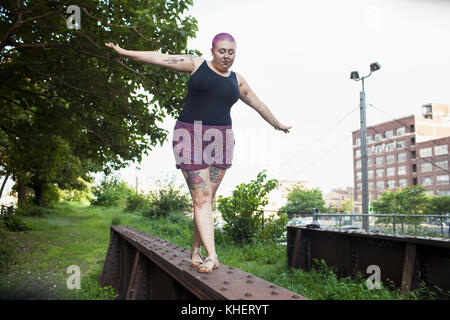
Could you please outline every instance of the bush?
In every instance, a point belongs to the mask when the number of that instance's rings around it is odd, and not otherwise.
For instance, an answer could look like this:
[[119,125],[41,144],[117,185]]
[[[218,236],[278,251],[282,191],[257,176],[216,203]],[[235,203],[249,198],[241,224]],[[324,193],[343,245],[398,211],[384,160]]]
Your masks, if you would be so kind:
[[118,216],[114,217],[113,216],[111,223],[111,225],[119,225],[121,221],[120,217],[116,217]]
[[117,177],[113,176],[109,178],[107,176],[102,180],[99,186],[95,186],[92,188],[93,194],[95,198],[91,202],[92,205],[104,206],[109,207],[113,206],[124,207],[126,206],[127,198],[132,194],[132,190],[124,181],[120,181]]
[[287,222],[289,221],[288,215],[282,212],[278,214],[278,218],[271,216],[267,219],[265,221],[264,225],[264,229],[260,230],[258,234],[258,239],[263,242],[267,242],[268,241],[278,243],[286,241],[285,236]]
[[179,190],[174,189],[173,185],[170,185],[165,188],[159,190],[159,192],[151,192],[149,196],[150,197],[149,208],[145,208],[143,212],[144,212],[150,216],[167,216],[173,213],[183,213],[190,209],[192,204],[190,199],[187,194],[183,193]]
[[237,243],[252,242],[261,228],[262,215],[263,211],[259,209],[268,203],[266,196],[276,185],[276,180],[272,179],[263,184],[266,175],[265,170],[257,175],[257,179],[247,184],[243,183],[236,187],[231,197],[223,197],[219,195],[218,200],[218,207],[226,223],[224,226],[224,231],[229,234],[232,239]]
[[142,194],[132,193],[127,197],[125,211],[131,212],[135,212],[140,210],[148,206],[149,206],[149,199]]
[[8,237],[4,224],[0,220],[0,274],[7,273],[11,268],[18,254],[20,245],[18,241],[9,237]]
[[52,212],[47,208],[35,205],[27,205],[29,206],[24,206],[15,210],[17,215],[24,216],[43,217],[46,216]]
[[14,232],[21,231],[26,231],[31,229],[22,221],[22,220],[18,214],[7,214],[3,217],[3,221],[2,223],[5,228],[9,230]]

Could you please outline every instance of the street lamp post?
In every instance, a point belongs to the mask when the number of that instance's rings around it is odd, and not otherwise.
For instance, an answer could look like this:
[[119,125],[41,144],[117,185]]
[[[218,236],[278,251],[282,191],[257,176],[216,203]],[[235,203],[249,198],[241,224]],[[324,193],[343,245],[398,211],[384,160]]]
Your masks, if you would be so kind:
[[[359,77],[359,73],[356,71],[351,72],[351,79],[357,81],[362,80],[362,90],[360,93],[360,130],[361,152],[362,192],[362,213],[367,215],[369,211],[368,179],[367,156],[367,151],[366,118],[366,97],[364,87],[364,79],[369,77],[373,72],[378,70],[382,67],[376,62],[375,62],[370,65],[370,74],[361,78]],[[368,232],[369,230],[369,221],[368,216],[363,216],[363,229]]]

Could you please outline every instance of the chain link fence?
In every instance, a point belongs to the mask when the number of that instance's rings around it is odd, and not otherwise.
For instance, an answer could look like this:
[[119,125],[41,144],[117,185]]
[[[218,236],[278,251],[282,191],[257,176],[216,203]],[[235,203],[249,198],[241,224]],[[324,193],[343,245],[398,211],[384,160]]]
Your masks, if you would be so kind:
[[443,238],[450,238],[450,214],[434,215],[391,214],[351,214],[329,213],[296,213],[286,212],[290,219],[287,225],[292,225],[314,227],[319,227],[323,229],[344,230],[365,232],[363,225],[363,217],[368,217],[369,225],[369,232],[384,234],[394,234],[416,236],[421,236]]

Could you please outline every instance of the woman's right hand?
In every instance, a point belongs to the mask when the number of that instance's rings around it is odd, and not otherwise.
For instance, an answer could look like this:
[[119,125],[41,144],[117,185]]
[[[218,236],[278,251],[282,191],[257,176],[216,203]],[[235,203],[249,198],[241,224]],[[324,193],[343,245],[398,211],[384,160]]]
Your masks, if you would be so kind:
[[115,50],[119,55],[123,55],[126,51],[125,49],[119,47],[121,46],[110,43],[105,43],[106,46],[111,48]]

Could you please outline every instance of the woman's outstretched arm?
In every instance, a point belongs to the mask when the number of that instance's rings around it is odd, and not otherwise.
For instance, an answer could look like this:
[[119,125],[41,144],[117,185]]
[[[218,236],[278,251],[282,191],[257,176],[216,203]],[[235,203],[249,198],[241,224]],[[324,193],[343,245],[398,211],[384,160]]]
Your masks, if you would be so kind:
[[176,71],[183,72],[187,72],[191,73],[195,70],[197,65],[202,62],[202,58],[192,55],[187,54],[181,55],[175,55],[165,54],[155,51],[138,51],[128,50],[121,48],[117,45],[110,43],[105,43],[106,46],[112,48],[120,55],[131,59],[137,61],[144,63],[165,67]]
[[288,134],[290,128],[293,126],[287,126],[280,123],[272,113],[268,107],[259,99],[242,76],[236,72],[237,78],[238,76],[240,95],[240,99],[248,105],[253,108],[270,124],[277,130],[281,130]]

